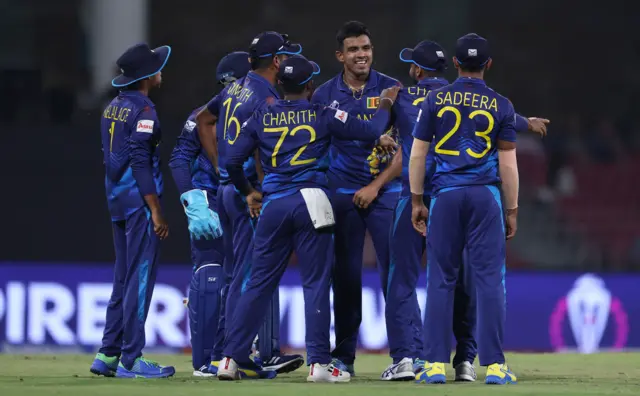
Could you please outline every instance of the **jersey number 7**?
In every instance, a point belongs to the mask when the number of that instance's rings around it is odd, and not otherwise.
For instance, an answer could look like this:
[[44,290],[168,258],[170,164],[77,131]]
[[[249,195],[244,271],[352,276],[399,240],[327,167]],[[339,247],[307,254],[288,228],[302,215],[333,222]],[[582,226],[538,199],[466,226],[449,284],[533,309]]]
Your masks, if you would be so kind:
[[310,164],[309,163],[316,161],[316,158],[301,160],[298,159],[310,144],[316,141],[316,132],[313,127],[306,125],[299,125],[290,131],[288,127],[264,128],[264,133],[282,133],[276,144],[271,156],[272,162],[272,168],[277,166],[276,158],[285,140],[288,135],[293,136],[300,130],[307,130],[310,135],[310,139],[308,143],[299,148],[297,152],[290,161],[291,166]]

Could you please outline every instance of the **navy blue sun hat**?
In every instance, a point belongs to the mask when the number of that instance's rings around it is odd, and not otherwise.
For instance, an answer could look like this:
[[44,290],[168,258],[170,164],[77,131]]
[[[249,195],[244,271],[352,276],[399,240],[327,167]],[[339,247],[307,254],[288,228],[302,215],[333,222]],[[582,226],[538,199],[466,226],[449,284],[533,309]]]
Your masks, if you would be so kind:
[[236,51],[228,54],[220,60],[217,66],[216,73],[216,80],[222,84],[226,84],[246,76],[251,69],[251,65],[249,61],[249,53],[240,51]]
[[407,63],[412,63],[423,69],[433,71],[444,71],[447,67],[447,62],[444,50],[438,43],[432,41],[426,40],[417,44],[415,48],[404,48],[399,55],[400,60]]
[[118,88],[124,87],[136,82],[150,77],[156,74],[162,70],[166,64],[172,49],[168,46],[159,47],[153,50],[145,43],[140,43],[131,47],[122,55],[118,59],[116,63],[120,69],[122,74],[116,77],[112,81],[112,86]]
[[309,81],[316,75],[320,74],[320,68],[318,64],[305,58],[303,55],[295,55],[281,62],[277,76],[278,80],[285,84],[302,85]]
[[267,31],[259,34],[252,41],[249,50],[250,56],[253,58],[263,58],[271,56],[275,56],[281,54],[296,55],[302,53],[302,45],[291,43],[287,34],[283,34],[273,31]]
[[490,57],[489,45],[486,39],[474,33],[470,33],[464,36],[463,36],[457,40],[456,51],[456,58],[459,64],[466,67],[471,67],[475,68],[482,67],[489,61]]

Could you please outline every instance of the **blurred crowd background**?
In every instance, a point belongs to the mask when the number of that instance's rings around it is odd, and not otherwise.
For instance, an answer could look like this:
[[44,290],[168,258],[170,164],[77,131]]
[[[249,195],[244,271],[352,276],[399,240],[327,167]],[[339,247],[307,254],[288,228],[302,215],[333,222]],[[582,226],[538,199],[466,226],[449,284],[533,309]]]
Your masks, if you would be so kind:
[[[303,45],[305,55],[322,66],[318,84],[338,73],[341,67],[334,57],[336,31],[344,21],[356,19],[369,25],[374,46],[374,68],[408,83],[408,66],[398,60],[399,51],[424,39],[436,40],[451,52],[458,37],[472,31],[489,39],[495,64],[486,77],[490,86],[511,99],[517,111],[526,116],[541,116],[552,120],[547,139],[521,135],[518,145],[521,189],[519,234],[509,245],[509,270],[640,271],[640,188],[636,179],[640,166],[639,75],[636,70],[640,55],[639,15],[634,1],[612,0],[605,2],[562,1],[454,0],[345,1],[247,0],[237,2],[194,0],[180,2],[165,0],[0,0],[0,129],[0,174],[2,178],[2,245],[0,261],[108,262],[114,260],[111,231],[104,193],[104,178],[98,121],[104,106],[116,92],[109,85],[116,73],[115,60],[128,46],[145,40],[153,46],[172,45],[173,53],[163,73],[164,86],[153,94],[163,129],[162,153],[165,165],[186,116],[220,90],[213,77],[218,60],[230,51],[247,49],[253,37],[262,30],[278,30]],[[185,216],[166,166],[164,207],[172,229],[161,254],[164,262],[189,264],[189,247]],[[376,265],[370,240],[365,257],[367,267]],[[453,81],[456,71],[451,65],[445,76]]]

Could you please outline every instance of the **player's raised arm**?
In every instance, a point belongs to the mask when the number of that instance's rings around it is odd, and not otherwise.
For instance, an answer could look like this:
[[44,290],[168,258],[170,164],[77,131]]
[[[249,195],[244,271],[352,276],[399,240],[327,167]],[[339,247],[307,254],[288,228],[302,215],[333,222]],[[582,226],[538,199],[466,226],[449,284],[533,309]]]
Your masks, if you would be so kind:
[[519,186],[519,177],[517,165],[516,148],[516,137],[515,118],[512,105],[506,115],[501,125],[501,129],[498,135],[498,144],[499,172],[502,183],[502,189],[504,197],[507,215],[506,222],[506,238],[509,239],[515,235],[517,228],[517,217]]
[[550,120],[544,118],[532,117],[527,118],[521,115],[516,113],[515,116],[515,130],[518,132],[523,132],[530,131],[540,135],[542,137],[547,136],[547,126],[550,122]]
[[371,119],[370,121],[361,120],[355,117],[350,117],[346,111],[329,109],[329,111],[334,114],[329,120],[329,128],[335,136],[341,139],[368,141],[374,141],[381,137],[389,122],[391,109],[399,91],[399,87],[391,87],[383,91],[381,95],[378,110]]
[[198,135],[203,148],[207,154],[207,156],[216,169],[218,168],[217,153],[217,142],[215,125],[218,118],[218,111],[220,103],[221,94],[218,94],[207,103],[196,116],[196,122],[198,130]]

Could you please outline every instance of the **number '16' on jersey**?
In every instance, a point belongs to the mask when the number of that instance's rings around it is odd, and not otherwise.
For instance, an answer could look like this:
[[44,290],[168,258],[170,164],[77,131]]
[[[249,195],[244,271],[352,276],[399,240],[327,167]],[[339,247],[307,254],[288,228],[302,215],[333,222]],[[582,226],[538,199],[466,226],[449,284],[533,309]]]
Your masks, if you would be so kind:
[[486,86],[483,80],[472,78],[458,78],[454,83],[429,93],[421,108],[413,134],[415,138],[429,142],[433,145],[436,168],[432,181],[434,193],[444,188],[474,185],[494,185],[499,183],[497,140],[515,142],[516,137],[514,108],[509,100]]

